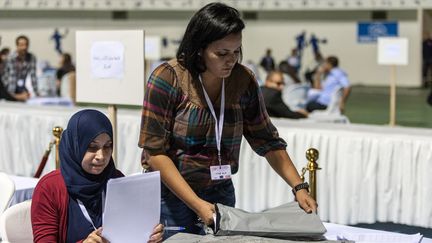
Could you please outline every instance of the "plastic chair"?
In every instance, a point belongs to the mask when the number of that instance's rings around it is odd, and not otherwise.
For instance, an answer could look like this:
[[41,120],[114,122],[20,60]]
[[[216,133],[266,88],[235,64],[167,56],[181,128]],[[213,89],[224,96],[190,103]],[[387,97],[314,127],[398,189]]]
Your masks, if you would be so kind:
[[285,104],[292,110],[305,109],[307,94],[309,87],[307,84],[290,84],[292,85],[287,85],[282,92],[282,98]]
[[331,114],[335,115],[339,115],[341,114],[340,105],[342,101],[343,92],[343,88],[340,88],[333,92],[333,93],[331,97],[330,102],[325,110],[316,110],[311,113],[314,113]]
[[15,185],[13,181],[6,173],[2,172],[0,172],[0,189],[1,187],[0,196],[0,215],[7,209],[9,205],[13,195],[15,191]]
[[283,74],[285,85],[286,86],[290,86],[294,84],[295,84],[295,82],[292,77],[291,78],[288,74],[284,73]]
[[2,237],[3,242],[24,243],[29,243],[33,242],[33,236],[31,220],[31,199],[18,204],[14,205],[7,209],[4,213],[0,218],[0,233]]
[[325,122],[342,123],[350,123],[350,122],[349,118],[342,114],[340,109],[340,105],[342,101],[343,95],[343,88],[340,88],[334,92],[331,97],[330,103],[329,104],[325,110],[315,110],[309,114],[309,118],[313,120]]
[[75,72],[69,72],[63,76],[61,80],[60,91],[60,96],[62,97],[71,99],[74,103],[75,102],[76,96],[76,91]]

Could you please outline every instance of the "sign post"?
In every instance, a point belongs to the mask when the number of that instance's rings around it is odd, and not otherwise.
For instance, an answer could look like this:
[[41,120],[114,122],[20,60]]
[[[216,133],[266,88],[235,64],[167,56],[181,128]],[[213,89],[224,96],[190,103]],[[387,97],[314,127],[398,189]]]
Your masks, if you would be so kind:
[[396,126],[396,82],[396,66],[408,65],[408,38],[390,37],[382,37],[378,39],[378,65],[390,65],[391,69],[390,82],[390,97],[389,120],[389,126]]
[[111,30],[109,31],[77,31],[76,35],[77,71],[76,93],[77,102],[108,105],[108,115],[113,127],[114,144],[113,151],[113,159],[117,162],[117,105],[132,105],[141,106],[144,95],[144,30]]

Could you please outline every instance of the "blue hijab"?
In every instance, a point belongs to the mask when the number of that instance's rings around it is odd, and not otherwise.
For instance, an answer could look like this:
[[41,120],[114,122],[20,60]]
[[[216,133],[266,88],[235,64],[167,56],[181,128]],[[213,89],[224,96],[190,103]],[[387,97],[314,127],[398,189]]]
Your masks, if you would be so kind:
[[86,109],[78,112],[73,115],[69,121],[67,129],[63,132],[59,147],[60,169],[66,185],[69,196],[67,242],[75,242],[88,236],[93,230],[91,223],[86,220],[76,200],[78,199],[83,202],[94,224],[98,229],[102,224],[102,193],[106,188],[107,181],[111,178],[115,176],[116,169],[112,157],[109,163],[102,173],[98,175],[93,175],[88,173],[83,170],[81,163],[89,145],[97,136],[103,133],[107,133],[112,140],[113,136],[111,123],[105,115],[99,111]]

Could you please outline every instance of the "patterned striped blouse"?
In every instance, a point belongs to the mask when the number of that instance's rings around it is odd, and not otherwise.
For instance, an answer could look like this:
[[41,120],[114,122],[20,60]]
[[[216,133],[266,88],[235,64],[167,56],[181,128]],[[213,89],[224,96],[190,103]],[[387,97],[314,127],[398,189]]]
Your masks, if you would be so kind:
[[[174,59],[161,65],[153,72],[148,81],[143,104],[139,145],[143,150],[142,162],[145,166],[149,156],[164,154],[171,158],[182,175],[192,188],[196,191],[220,182],[211,180],[210,173],[210,166],[219,164],[218,159],[214,127],[215,121],[207,105],[199,80],[193,80],[189,72]],[[225,118],[222,137],[221,152],[222,164],[231,164],[232,175],[237,172],[239,165],[239,153],[242,136],[244,136],[256,153],[262,156],[271,150],[286,149],[286,142],[280,138],[267,113],[260,90],[252,72],[240,64],[236,64],[229,78],[225,78]],[[219,96],[215,109],[218,117],[220,100]]]

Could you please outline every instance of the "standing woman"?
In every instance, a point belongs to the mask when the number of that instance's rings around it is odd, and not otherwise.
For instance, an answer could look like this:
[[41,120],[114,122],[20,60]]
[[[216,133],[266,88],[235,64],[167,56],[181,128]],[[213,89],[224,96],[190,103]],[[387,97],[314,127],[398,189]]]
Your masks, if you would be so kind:
[[[113,138],[111,123],[105,115],[95,110],[84,110],[78,112],[71,117],[66,130],[62,134],[59,150],[60,160],[60,170],[56,170],[46,175],[38,182],[32,198],[31,215],[34,242],[91,242],[95,243],[108,242],[101,236],[102,230],[102,222],[103,204],[107,181],[111,178],[123,177],[122,173],[116,169],[112,158]],[[162,241],[162,225],[159,224],[155,229],[149,242],[155,243]]]
[[306,190],[299,189],[305,187],[286,151],[286,143],[278,136],[278,132],[269,119],[257,82],[251,71],[239,63],[242,52],[242,32],[244,25],[237,10],[222,3],[211,3],[199,10],[189,22],[175,59],[160,65],[152,74],[148,82],[143,104],[141,128],[139,146],[143,148],[142,164],[153,170],[160,170],[162,181],[161,222],[169,226],[184,226],[189,233],[204,233],[196,225],[198,216],[207,226],[213,223],[214,203],[220,203],[231,206],[235,206],[235,195],[230,175],[237,172],[239,164],[239,153],[242,136],[246,138],[256,153],[265,157],[276,172],[292,187],[297,187],[296,198],[302,208],[308,212],[315,211],[317,206]]
[[60,96],[69,96],[69,94],[61,94],[61,84],[63,77],[67,74],[71,72],[75,72],[75,67],[72,61],[72,58],[70,54],[68,53],[64,53],[61,55],[60,66],[56,72],[56,81],[57,95]]

